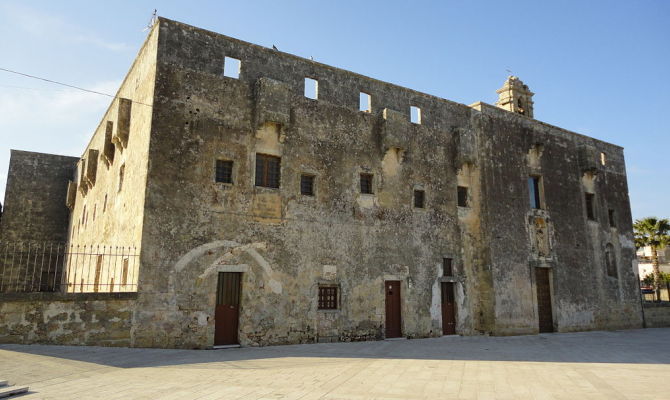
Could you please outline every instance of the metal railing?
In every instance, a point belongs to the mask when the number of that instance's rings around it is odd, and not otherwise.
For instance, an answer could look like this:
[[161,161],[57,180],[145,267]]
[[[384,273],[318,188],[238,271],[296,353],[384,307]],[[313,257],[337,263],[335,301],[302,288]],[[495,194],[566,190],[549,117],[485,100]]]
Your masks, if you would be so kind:
[[[654,288],[647,286],[641,286],[640,291],[643,301],[652,302],[658,301],[656,291]],[[665,302],[670,301],[670,283],[664,287],[660,287],[660,301]]]
[[0,243],[0,293],[57,292],[81,293],[96,292],[137,292],[137,278],[139,267],[139,254],[135,246],[79,245],[45,242],[27,242]]

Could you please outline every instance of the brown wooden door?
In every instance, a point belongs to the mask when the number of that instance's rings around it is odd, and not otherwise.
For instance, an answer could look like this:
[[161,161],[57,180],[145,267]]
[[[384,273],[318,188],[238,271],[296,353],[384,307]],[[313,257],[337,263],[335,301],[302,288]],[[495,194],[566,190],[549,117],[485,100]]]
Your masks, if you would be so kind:
[[553,332],[553,321],[551,301],[551,293],[549,279],[550,270],[547,268],[536,268],[536,283],[538,308],[539,332]]
[[442,315],[443,335],[451,335],[456,334],[455,325],[455,309],[454,284],[450,282],[442,282],[441,285],[442,309]]
[[400,291],[400,281],[385,281],[386,311],[386,338],[401,337],[401,314]]
[[215,315],[215,332],[214,345],[227,345],[238,344],[239,298],[240,300],[241,278],[241,273],[221,272],[218,275]]

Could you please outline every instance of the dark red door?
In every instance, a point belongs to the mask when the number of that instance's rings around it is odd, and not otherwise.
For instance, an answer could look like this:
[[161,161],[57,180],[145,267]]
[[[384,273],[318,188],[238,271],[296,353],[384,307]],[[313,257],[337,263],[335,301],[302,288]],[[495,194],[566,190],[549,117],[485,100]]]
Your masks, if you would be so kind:
[[549,279],[550,270],[547,268],[536,268],[536,283],[538,308],[539,332],[553,332],[553,320],[551,302],[551,293]]
[[401,314],[400,291],[400,281],[385,281],[386,311],[386,338],[401,337]]
[[456,334],[455,325],[455,308],[454,285],[450,282],[442,282],[441,285],[442,309],[442,315],[443,335],[451,335]]
[[219,272],[218,277],[215,316],[215,334],[214,345],[227,345],[238,344],[238,330],[240,289],[241,273]]

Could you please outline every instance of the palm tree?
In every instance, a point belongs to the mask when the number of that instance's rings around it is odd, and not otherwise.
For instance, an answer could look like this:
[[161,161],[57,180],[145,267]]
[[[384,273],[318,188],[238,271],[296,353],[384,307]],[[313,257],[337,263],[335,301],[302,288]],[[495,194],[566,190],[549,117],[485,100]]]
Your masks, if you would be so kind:
[[660,294],[661,278],[658,255],[658,250],[670,244],[670,221],[667,219],[659,219],[655,217],[649,217],[634,221],[634,225],[635,245],[637,249],[650,246],[654,278],[654,284],[656,292],[657,301],[660,301]]

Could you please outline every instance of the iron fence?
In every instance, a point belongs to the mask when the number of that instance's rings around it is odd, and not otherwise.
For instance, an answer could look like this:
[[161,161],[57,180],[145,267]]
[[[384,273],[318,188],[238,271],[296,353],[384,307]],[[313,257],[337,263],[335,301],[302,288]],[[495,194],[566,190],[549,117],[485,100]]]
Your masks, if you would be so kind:
[[139,267],[139,254],[135,246],[81,245],[45,242],[14,242],[0,244],[0,293],[21,292],[133,292],[137,291],[137,278]]
[[[646,286],[641,286],[640,291],[643,301],[647,301],[651,302],[658,301],[656,291],[654,288]],[[665,302],[670,301],[670,282],[664,286],[666,287],[661,287],[659,291],[660,293],[660,301]]]

